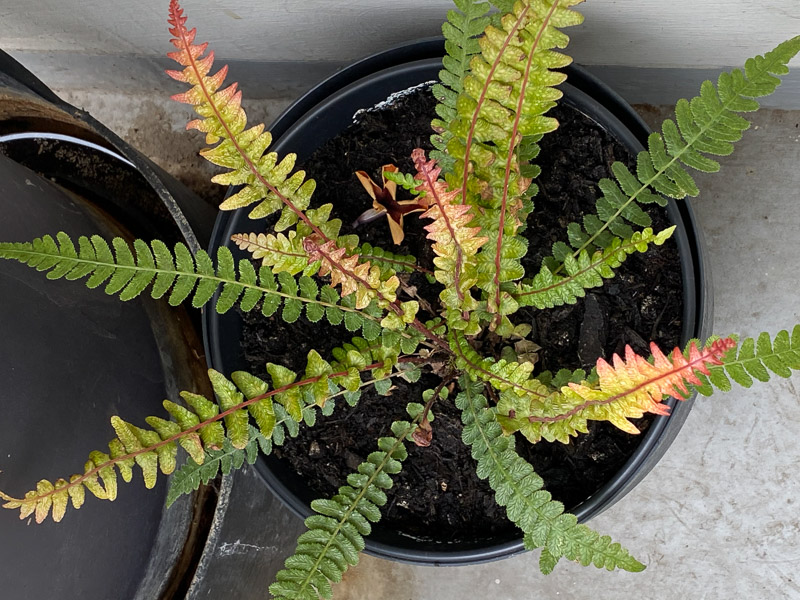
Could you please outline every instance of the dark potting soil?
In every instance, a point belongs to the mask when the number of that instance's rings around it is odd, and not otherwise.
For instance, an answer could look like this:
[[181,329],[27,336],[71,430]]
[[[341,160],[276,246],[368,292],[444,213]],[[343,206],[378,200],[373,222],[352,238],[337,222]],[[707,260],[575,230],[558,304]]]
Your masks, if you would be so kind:
[[[514,315],[513,321],[532,325],[531,339],[541,346],[536,371],[591,367],[598,356],[609,357],[629,344],[639,353],[648,353],[651,338],[666,350],[680,343],[683,286],[676,244],[670,240],[663,247],[629,257],[612,279],[573,305],[546,310],[524,309]],[[487,482],[478,479],[469,449],[462,443],[460,413],[451,401],[434,404],[433,441],[429,447],[409,446],[409,456],[391,491],[380,525],[412,536],[446,542],[506,537],[515,529],[495,501]],[[429,92],[421,92],[402,98],[386,109],[361,114],[357,123],[321,147],[302,165],[318,183],[314,204],[333,203],[335,215],[344,220],[343,233],[357,232],[361,240],[397,253],[416,255],[419,265],[432,270],[432,255],[421,221],[412,214],[405,219],[405,241],[394,247],[384,219],[352,229],[351,223],[372,204],[353,172],[364,169],[379,183],[381,166],[392,162],[404,172],[413,172],[409,153],[418,146],[430,151],[429,134],[434,101]],[[606,132],[576,110],[563,105],[549,113],[560,121],[559,129],[542,140],[539,160],[543,172],[536,182],[540,188],[525,234],[531,244],[523,264],[531,276],[557,240],[566,240],[566,225],[593,211],[599,179],[610,176],[610,165],[617,159],[632,165],[633,157]],[[274,450],[277,457],[290,463],[319,497],[329,497],[376,447],[376,438],[389,434],[391,421],[406,418],[406,402],[419,401],[422,391],[439,383],[431,373],[413,385],[397,379],[391,395],[385,397],[368,388],[354,409],[340,400],[334,413]],[[590,422],[590,431],[567,444],[542,442],[532,445],[518,435],[517,449],[544,479],[547,490],[570,509],[590,497],[618,471],[640,443],[642,436],[631,436],[606,423]],[[265,362],[278,362],[300,371],[309,349],[316,348],[322,355],[349,338],[344,330],[325,323],[310,324],[302,320],[288,326],[276,316],[266,319],[255,310],[244,316],[246,322],[242,348],[251,369],[265,375]],[[435,306],[439,287],[429,284],[422,273],[402,276]],[[665,209],[650,208],[656,231],[669,226]],[[487,339],[480,350],[486,354],[497,351]],[[653,418],[638,419],[637,426],[644,432]]]

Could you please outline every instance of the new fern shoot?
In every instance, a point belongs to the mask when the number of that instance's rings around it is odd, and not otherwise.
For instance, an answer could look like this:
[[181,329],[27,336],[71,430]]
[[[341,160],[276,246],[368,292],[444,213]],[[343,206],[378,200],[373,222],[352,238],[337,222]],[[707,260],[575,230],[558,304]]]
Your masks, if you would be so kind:
[[[550,573],[561,557],[607,569],[642,570],[645,566],[617,543],[577,522],[544,488],[544,482],[515,450],[516,437],[565,443],[586,431],[588,420],[604,420],[635,436],[637,429],[629,420],[649,413],[668,414],[664,398],[731,389],[731,380],[745,387],[800,368],[800,327],[752,339],[717,337],[666,353],[652,343],[650,357],[639,356],[628,346],[624,355],[598,359],[594,373],[578,371],[556,378],[537,373],[533,363],[515,355],[484,356],[475,341],[488,333],[505,340],[525,338],[531,329],[514,320],[520,307],[545,308],[575,303],[589,289],[602,286],[628,256],[669,240],[675,228],[656,230],[642,205],[698,195],[690,170],[717,171],[715,156],[729,155],[749,123],[743,115],[758,108],[757,98],[773,93],[800,47],[799,36],[702,86],[698,97],[678,102],[674,116],[651,136],[633,171],[617,161],[612,178],[601,180],[595,213],[567,227],[568,243],[562,242],[530,273],[522,266],[528,243],[521,233],[535,204],[538,142],[559,124],[546,114],[557,102],[570,58],[561,52],[570,40],[562,30],[582,22],[577,0],[457,0],[443,27],[447,52],[434,94],[438,102],[432,126],[435,152],[413,151],[414,173],[386,172],[382,187],[363,174],[362,184],[397,226],[405,212],[420,212],[435,256],[432,276],[441,287],[440,304],[428,315],[402,285],[407,273],[420,269],[412,256],[398,256],[343,234],[331,204],[311,208],[315,182],[295,166],[295,155],[277,156],[263,125],[249,125],[237,84],[226,85],[227,67],[214,71],[214,54],[197,41],[177,0],[170,0],[169,23],[177,69],[167,73],[188,88],[173,99],[191,105],[199,116],[187,125],[204,133],[207,147],[199,154],[223,169],[212,181],[241,187],[220,209],[249,211],[255,226],[232,239],[250,258],[236,260],[228,249],[193,254],[181,243],[171,248],[159,240],[128,242],[54,232],[28,242],[0,242],[0,258],[21,261],[55,279],[84,280],[87,286],[128,301],[144,292],[173,304],[208,305],[217,294],[214,310],[260,311],[292,323],[299,319],[341,326],[342,343],[327,356],[310,350],[304,365],[267,364],[268,381],[244,372],[208,373],[216,396],[210,399],[188,391],[164,403],[164,413],[134,425],[114,416],[108,449],[92,451],[76,473],[53,482],[44,479],[19,497],[0,491],[6,506],[41,523],[49,517],[57,521],[84,503],[86,491],[100,499],[114,500],[120,476],[126,483],[140,470],[147,488],[185,462],[174,478],[169,500],[254,459],[336,409],[330,399],[340,396],[353,405],[367,386],[386,394],[395,378],[415,380],[434,363],[441,383],[408,406],[409,419],[391,424],[392,435],[375,440],[375,451],[343,482],[334,498],[315,501],[296,549],[269,590],[278,599],[331,598],[333,585],[357,559],[407,457],[407,444],[425,445],[435,431],[436,403],[454,402],[464,422],[463,440],[511,521],[523,532],[526,549],[541,549],[539,568]],[[398,184],[414,193],[414,203],[397,210],[394,192]],[[276,214],[273,231],[262,231],[260,218]]]

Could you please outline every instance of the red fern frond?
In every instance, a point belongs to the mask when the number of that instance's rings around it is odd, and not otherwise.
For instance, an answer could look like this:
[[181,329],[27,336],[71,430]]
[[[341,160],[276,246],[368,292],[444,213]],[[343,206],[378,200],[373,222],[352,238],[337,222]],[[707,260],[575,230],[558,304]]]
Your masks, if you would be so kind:
[[662,415],[669,414],[669,407],[661,402],[665,396],[683,399],[688,392],[687,383],[697,385],[702,383],[695,373],[709,374],[708,367],[722,364],[721,357],[737,344],[731,337],[714,341],[708,348],[701,350],[693,341],[689,347],[687,359],[677,346],[669,356],[665,355],[655,343],[651,343],[652,363],[634,352],[630,346],[626,346],[625,359],[615,354],[612,360],[613,366],[601,358],[597,362],[597,373],[599,377],[599,389],[593,389],[581,384],[570,383],[568,388],[562,388],[568,396],[576,395],[585,401],[560,417],[565,418],[579,413],[592,407],[608,413],[605,417],[619,427],[632,433],[638,433],[638,429],[626,419],[640,417],[646,412]]
[[[214,61],[214,52],[210,51],[204,56],[209,43],[195,44],[196,29],[187,30],[185,24],[187,19],[177,0],[171,0],[168,19],[170,33],[173,37],[170,41],[177,50],[166,55],[185,68],[182,70],[167,70],[166,73],[175,80],[189,84],[193,87],[186,92],[172,96],[172,100],[198,107],[205,103],[211,103],[225,120],[230,124],[234,134],[240,133],[246,125],[246,116],[241,107],[241,92],[237,90],[237,83],[220,90],[228,72],[227,64],[209,77]],[[197,129],[207,134],[207,143],[213,144],[221,137],[213,132],[220,127],[215,116],[198,111],[204,118],[190,121],[187,125],[187,129]]]
[[720,365],[725,354],[737,344],[731,337],[716,341],[701,351],[694,342],[690,344],[685,355],[676,347],[670,355],[665,355],[655,344],[651,344],[652,362],[637,354],[627,345],[624,359],[615,354],[610,364],[602,358],[597,361],[599,383],[590,385],[586,382],[579,384],[571,383],[550,395],[546,400],[519,394],[503,394],[498,405],[498,420],[507,432],[519,431],[533,443],[543,439],[567,443],[571,437],[588,432],[588,420],[604,420],[631,434],[639,433],[638,428],[629,420],[641,417],[647,412],[659,415],[669,415],[669,406],[661,401],[667,396],[683,400],[689,391],[686,384],[699,385],[703,384],[697,374],[708,375],[709,367]]

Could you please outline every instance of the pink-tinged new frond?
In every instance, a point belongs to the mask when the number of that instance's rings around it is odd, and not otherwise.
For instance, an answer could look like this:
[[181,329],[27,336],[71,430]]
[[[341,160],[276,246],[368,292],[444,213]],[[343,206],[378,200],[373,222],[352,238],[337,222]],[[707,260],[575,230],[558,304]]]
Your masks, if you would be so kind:
[[480,236],[481,228],[468,226],[473,220],[472,207],[460,203],[460,191],[450,190],[446,182],[438,179],[441,169],[434,160],[426,160],[424,150],[416,149],[411,153],[417,172],[415,178],[422,183],[415,189],[425,193],[430,208],[420,216],[434,221],[425,227],[428,232],[427,238],[434,242],[432,248],[437,256],[434,260],[437,280],[455,291],[452,304],[443,296],[443,300],[451,309],[465,308],[467,304],[465,300],[476,280],[474,258],[479,248],[487,242],[488,238]]
[[655,344],[651,344],[652,362],[637,354],[627,345],[624,358],[614,354],[611,365],[602,358],[597,361],[598,384],[572,383],[554,392],[546,401],[520,394],[502,394],[498,407],[498,419],[506,432],[518,431],[534,443],[542,439],[567,443],[571,437],[588,432],[588,420],[604,420],[631,434],[636,434],[640,431],[629,419],[641,418],[647,412],[659,415],[669,415],[669,406],[661,402],[668,396],[683,400],[688,393],[688,384],[702,385],[698,374],[707,375],[710,367],[721,365],[723,356],[736,345],[732,337],[715,341],[703,351],[693,343],[689,345],[686,356],[676,347],[670,355],[665,355]]
[[[168,71],[169,76],[193,86],[188,91],[172,96],[176,101],[192,105],[200,118],[189,121],[187,128],[205,132],[207,144],[219,144],[199,152],[207,160],[230,171],[217,176],[212,180],[223,185],[243,185],[241,190],[226,200],[220,207],[227,211],[258,203],[250,218],[259,218],[283,210],[279,223],[285,230],[299,220],[313,232],[315,249],[311,261],[322,260],[322,274],[332,273],[332,285],[342,284],[342,296],[356,292],[359,308],[366,306],[372,298],[384,297],[391,301],[395,299],[390,280],[376,283],[372,269],[379,269],[368,262],[357,264],[360,259],[357,254],[350,255],[305,214],[314,188],[314,180],[306,180],[303,170],[292,173],[296,155],[290,154],[280,161],[275,153],[264,154],[273,140],[262,124],[246,129],[247,118],[242,106],[242,95],[236,83],[221,88],[228,70],[226,66],[210,76],[214,60],[213,50],[204,57],[208,44],[195,44],[196,31],[185,28],[186,18],[177,0],[171,0],[169,14],[170,33],[174,36],[171,42],[177,49],[170,57],[185,68],[180,71]],[[295,251],[293,271],[297,272],[307,266],[307,258]],[[375,290],[368,289],[372,282],[377,286]]]
[[320,260],[319,275],[330,275],[332,288],[341,285],[341,295],[344,297],[355,293],[355,308],[360,309],[367,307],[372,299],[377,299],[380,305],[386,306],[396,300],[396,292],[399,282],[397,276],[393,275],[385,281],[381,281],[381,270],[379,266],[373,265],[369,262],[359,262],[359,256],[355,254],[349,255],[346,249],[337,246],[333,240],[322,243],[313,236],[309,236],[303,239],[303,248],[308,255],[309,264]]
[[186,18],[177,0],[172,0],[169,9],[169,30],[173,37],[170,41],[178,49],[167,56],[185,68],[181,70],[166,70],[167,74],[174,79],[188,84],[193,87],[186,92],[172,96],[173,100],[193,106],[201,118],[190,121],[187,125],[187,129],[196,129],[205,133],[209,144],[215,143],[221,138],[235,136],[243,131],[247,122],[246,116],[241,107],[241,95],[235,83],[224,89],[220,89],[228,72],[225,65],[214,74],[209,76],[214,62],[214,52],[210,51],[204,56],[209,43],[195,44],[196,29],[187,30],[185,26]]
[[736,344],[732,337],[716,340],[709,348],[700,350],[694,342],[689,347],[687,359],[677,346],[669,356],[665,355],[655,343],[651,343],[652,363],[634,352],[630,346],[626,346],[625,359],[615,354],[611,365],[602,358],[597,361],[597,373],[599,377],[599,390],[590,388],[584,385],[571,383],[564,391],[569,395],[575,394],[586,402],[575,408],[573,412],[593,407],[607,413],[606,418],[622,429],[636,434],[639,430],[626,419],[640,417],[646,412],[663,415],[669,414],[669,407],[661,402],[666,397],[684,398],[688,391],[687,384],[701,385],[696,372],[707,375],[709,366],[720,365],[722,356]]

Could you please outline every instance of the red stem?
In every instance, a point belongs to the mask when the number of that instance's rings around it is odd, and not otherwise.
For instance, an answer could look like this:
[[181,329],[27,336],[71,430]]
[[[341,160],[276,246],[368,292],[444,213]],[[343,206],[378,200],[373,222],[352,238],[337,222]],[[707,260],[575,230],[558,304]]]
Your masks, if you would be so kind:
[[462,179],[462,202],[466,202],[467,194],[467,185],[470,161],[469,157],[479,114],[481,108],[486,99],[486,95],[488,91],[489,83],[492,79],[494,73],[501,62],[501,58],[505,50],[509,45],[511,37],[516,34],[529,10],[530,6],[528,4],[522,11],[512,29],[508,34],[494,62],[490,68],[487,78],[477,102],[465,143],[464,163]]

